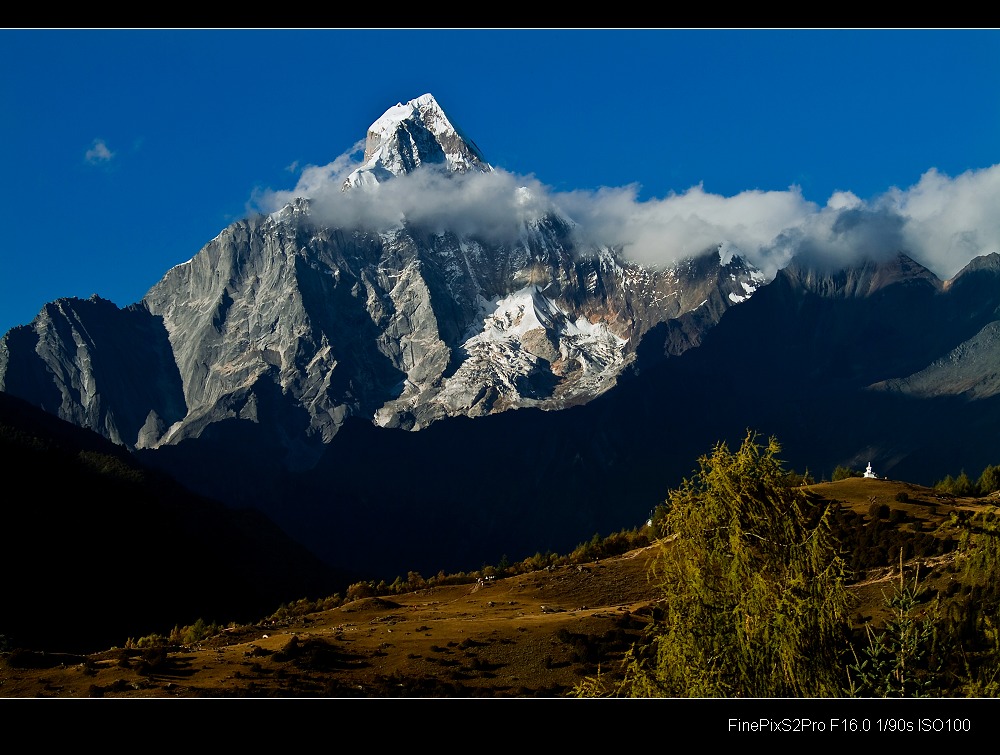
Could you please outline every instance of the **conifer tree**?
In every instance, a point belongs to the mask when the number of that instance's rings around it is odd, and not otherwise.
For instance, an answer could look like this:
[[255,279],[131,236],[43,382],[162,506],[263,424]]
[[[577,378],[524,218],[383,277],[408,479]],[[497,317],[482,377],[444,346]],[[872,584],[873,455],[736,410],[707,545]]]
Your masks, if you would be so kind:
[[992,465],[987,465],[982,472],[977,482],[977,486],[979,494],[984,496],[994,492],[1000,490],[1000,466]]
[[644,642],[635,644],[626,660],[626,679],[612,694],[631,696],[756,697],[838,696],[846,690],[845,650],[849,645],[849,598],[845,583],[847,568],[832,527],[829,506],[788,485],[774,437],[764,444],[750,431],[735,454],[724,444],[717,444],[711,454],[698,459],[699,471],[670,494],[663,523],[666,536],[651,573],[662,590],[662,615],[651,624]]

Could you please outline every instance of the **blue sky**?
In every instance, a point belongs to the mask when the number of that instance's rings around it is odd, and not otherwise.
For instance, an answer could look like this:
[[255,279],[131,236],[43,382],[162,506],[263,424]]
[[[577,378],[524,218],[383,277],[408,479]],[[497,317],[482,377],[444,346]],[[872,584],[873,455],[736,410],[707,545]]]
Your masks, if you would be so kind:
[[649,219],[647,238],[632,238],[636,258],[651,261],[650,243],[677,243],[696,224],[704,236],[733,230],[738,245],[755,248],[759,258],[780,265],[776,239],[831,238],[845,209],[867,218],[888,211],[910,230],[900,237],[919,248],[915,256],[945,278],[975,253],[1000,250],[1000,30],[702,30],[330,29],[326,30],[2,29],[0,35],[3,242],[0,246],[0,333],[31,321],[46,301],[96,293],[122,306],[138,301],[169,268],[190,258],[228,224],[294,190],[311,166],[325,166],[352,150],[372,122],[391,106],[430,92],[497,169],[556,197],[562,209],[614,233]]

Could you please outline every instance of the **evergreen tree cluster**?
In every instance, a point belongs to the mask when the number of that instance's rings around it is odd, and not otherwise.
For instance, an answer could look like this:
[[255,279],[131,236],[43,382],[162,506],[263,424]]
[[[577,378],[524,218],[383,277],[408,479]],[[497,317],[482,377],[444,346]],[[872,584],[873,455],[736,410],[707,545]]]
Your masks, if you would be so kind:
[[1000,465],[987,465],[974,482],[963,469],[956,478],[948,475],[934,485],[935,489],[944,493],[964,497],[982,497],[987,496],[1000,490]]

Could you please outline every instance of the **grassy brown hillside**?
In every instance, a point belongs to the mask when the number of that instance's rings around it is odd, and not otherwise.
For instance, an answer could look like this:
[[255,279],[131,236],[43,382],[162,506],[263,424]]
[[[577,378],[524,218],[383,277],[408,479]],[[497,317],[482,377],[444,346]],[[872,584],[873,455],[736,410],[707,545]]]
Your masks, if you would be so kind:
[[[505,577],[352,600],[301,615],[285,610],[261,622],[231,627],[191,644],[110,650],[86,655],[13,651],[0,655],[0,696],[13,697],[561,697],[596,673],[615,675],[622,655],[637,639],[654,612],[658,592],[646,576],[655,545],[616,556],[559,565]],[[900,580],[899,555],[902,550],[907,581],[917,575],[928,595],[960,597],[962,573],[952,516],[992,506],[996,500],[952,498],[905,482],[854,478],[808,486],[809,493],[837,503],[844,526],[852,528],[859,544],[866,529],[896,532],[899,538],[884,537],[868,547],[882,554],[878,563],[860,571],[850,589],[857,598],[855,621],[880,626],[891,616],[885,602]]]
[[638,637],[654,594],[646,581],[647,550],[638,550],[619,557],[468,584],[444,586],[391,596],[362,598],[325,611],[231,628],[192,646],[138,650],[110,650],[85,656],[10,652],[0,661],[0,695],[20,697],[300,697],[325,696],[352,697],[561,696],[599,666],[612,669],[618,656]]

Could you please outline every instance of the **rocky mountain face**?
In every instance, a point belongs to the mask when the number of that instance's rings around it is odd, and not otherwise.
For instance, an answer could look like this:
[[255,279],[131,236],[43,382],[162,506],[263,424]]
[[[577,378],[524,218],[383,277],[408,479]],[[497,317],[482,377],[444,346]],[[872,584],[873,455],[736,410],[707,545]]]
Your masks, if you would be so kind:
[[[557,409],[588,401],[613,386],[648,329],[671,319],[687,318],[672,347],[676,354],[695,344],[729,307],[745,298],[763,282],[760,273],[735,256],[724,264],[715,250],[669,269],[653,270],[628,262],[613,248],[579,249],[572,239],[572,221],[553,212],[526,218],[515,241],[501,244],[407,222],[392,230],[371,231],[329,226],[316,218],[310,199],[301,197],[272,215],[247,218],[228,227],[187,262],[168,271],[140,302],[120,311],[106,301],[65,299],[49,304],[31,324],[11,330],[0,344],[0,388],[133,449],[153,448],[199,436],[212,424],[229,419],[265,424],[279,435],[290,468],[309,466],[349,416],[364,417],[382,427],[418,430],[446,416],[481,416],[523,407]],[[343,191],[377,192],[380,184],[415,171],[491,172],[477,147],[453,126],[432,96],[394,106],[368,129],[364,162],[344,183]]]
[[1000,397],[982,382],[979,391],[956,396],[947,376],[935,385],[948,395],[921,398],[893,388],[893,380],[917,378],[930,366],[984,343],[1000,319],[1000,278],[987,257],[976,261],[946,285],[903,254],[885,259],[827,273],[792,264],[703,333],[698,346],[676,353],[689,324],[684,316],[650,327],[613,388],[585,403],[552,412],[529,407],[475,418],[452,417],[415,432],[390,432],[361,417],[349,417],[309,470],[286,471],[278,463],[280,444],[260,423],[218,423],[197,439],[141,452],[143,460],[181,475],[194,489],[264,510],[291,534],[333,563],[351,564],[388,579],[412,569],[428,573],[471,568],[548,551],[567,552],[596,533],[606,534],[641,524],[718,441],[737,447],[749,429],[779,438],[789,467],[828,480],[838,464],[862,470],[870,460],[877,474],[929,484],[964,467],[976,473],[1000,455]]
[[89,299],[64,298],[47,304],[30,325],[14,327],[0,339],[0,390],[23,399],[74,424],[97,432],[120,445],[141,446],[159,434],[164,426],[182,418],[186,411],[181,379],[163,322],[151,316],[143,303],[120,309],[111,302],[94,296]]

